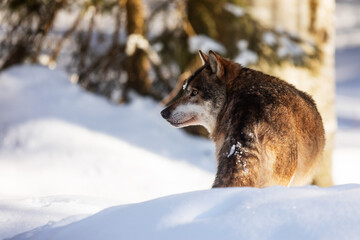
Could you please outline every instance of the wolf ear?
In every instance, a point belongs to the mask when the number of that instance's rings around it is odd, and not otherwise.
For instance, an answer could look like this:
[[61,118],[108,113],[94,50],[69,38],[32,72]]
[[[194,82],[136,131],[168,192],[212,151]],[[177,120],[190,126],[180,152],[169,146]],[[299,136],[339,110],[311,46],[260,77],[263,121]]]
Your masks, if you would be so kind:
[[207,62],[208,64],[208,59],[209,59],[207,55],[200,50],[199,51],[199,55],[202,61],[202,63],[204,66]]
[[218,78],[221,78],[224,74],[224,67],[222,62],[222,58],[217,54],[211,50],[209,52],[209,61],[212,72],[216,74]]

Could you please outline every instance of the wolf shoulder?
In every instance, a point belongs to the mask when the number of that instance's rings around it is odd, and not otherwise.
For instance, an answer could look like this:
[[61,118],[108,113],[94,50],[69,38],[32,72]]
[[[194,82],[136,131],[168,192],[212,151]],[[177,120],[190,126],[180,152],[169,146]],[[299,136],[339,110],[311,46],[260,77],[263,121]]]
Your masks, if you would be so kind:
[[279,105],[291,107],[296,107],[293,105],[301,105],[304,107],[309,107],[317,112],[316,103],[310,95],[298,89],[293,85],[283,80],[252,69],[242,68],[238,78],[234,81],[230,87],[230,94],[234,100],[238,99],[238,101],[246,101],[243,103],[249,106],[254,105],[260,108],[263,107],[275,106]]

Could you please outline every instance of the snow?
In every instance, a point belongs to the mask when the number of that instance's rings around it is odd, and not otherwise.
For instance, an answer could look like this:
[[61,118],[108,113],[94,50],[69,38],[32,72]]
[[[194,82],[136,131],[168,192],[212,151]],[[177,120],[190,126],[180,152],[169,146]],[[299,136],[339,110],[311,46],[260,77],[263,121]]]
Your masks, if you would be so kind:
[[[272,187],[263,189],[245,188],[210,189],[215,173],[215,146],[208,140],[190,136],[179,130],[171,127],[159,114],[163,107],[150,100],[131,95],[132,102],[125,106],[120,106],[83,90],[69,81],[69,77],[62,71],[31,65],[18,66],[0,73],[0,239],[16,236],[12,239],[248,239],[360,239],[360,204],[360,93],[360,43],[356,37],[360,19],[359,14],[355,14],[358,4],[355,0],[339,1],[337,9],[337,24],[336,81],[336,102],[338,125],[333,165],[333,175],[336,186],[328,188],[319,188],[314,186],[296,187]],[[221,53],[200,36],[195,42],[205,52],[204,46]],[[244,42],[237,47],[245,47]],[[237,151],[234,145],[233,154]]]
[[[130,106],[118,106],[102,98],[84,91],[77,85],[71,84],[64,72],[37,66],[19,66],[6,71],[0,74],[0,107],[1,111],[0,122],[0,216],[8,216],[0,219],[0,239],[43,225],[50,221],[57,221],[73,215],[89,215],[110,205],[137,202],[177,193],[209,188],[212,184],[215,168],[214,146],[210,141],[199,138],[190,138],[184,133],[170,127],[161,117],[159,113],[162,107],[148,99],[144,100],[135,96]],[[70,207],[73,202],[95,198],[101,198],[96,202],[90,204],[86,202]],[[68,204],[62,201],[61,207],[55,202],[64,197],[69,197]],[[45,197],[50,204],[35,204],[33,198],[43,202]],[[55,196],[51,202],[47,196]]]
[[[258,239],[265,234],[270,239],[285,239],[293,235],[308,239],[338,239],[340,234],[345,235],[342,239],[352,239],[359,234],[357,226],[359,222],[359,185],[345,185],[322,189],[314,187],[290,188],[271,187],[263,190],[244,188],[209,190],[214,177],[215,168],[214,145],[209,141],[189,136],[169,126],[160,116],[161,107],[150,100],[134,96],[130,106],[118,106],[102,98],[83,91],[79,86],[71,83],[62,71],[50,70],[42,67],[25,65],[10,69],[0,74],[0,108],[4,114],[0,116],[0,232],[0,238],[11,237],[26,231],[31,231],[14,239],[68,239],[80,238],[91,239],[109,239],[130,236],[134,239],[182,239],[187,238],[230,239],[237,238]],[[356,65],[345,65],[347,56],[355,51],[338,54],[338,74],[345,72],[342,68],[350,69],[348,73],[337,76],[339,129],[334,164],[334,179],[337,184],[350,183],[360,183],[358,171],[360,167],[358,159],[360,138],[359,119],[360,105],[353,105],[359,102],[357,76]],[[183,194],[131,205],[124,204],[140,202],[177,193]],[[107,209],[97,214],[93,214],[106,208],[120,204],[121,206]],[[235,145],[232,154],[242,147]],[[194,193],[183,193],[202,189]]]
[[352,182],[360,183],[360,176],[359,172],[360,166],[360,96],[360,72],[359,68],[360,56],[360,45],[357,47],[341,48],[336,50],[336,106],[338,122],[338,129],[336,139],[336,144],[337,148],[334,153],[333,172],[333,178],[336,183],[341,184]]
[[228,158],[234,154],[235,150],[235,145],[232,145],[230,150],[227,156],[227,158]]
[[156,52],[151,46],[147,39],[143,38],[145,37],[140,34],[136,34],[134,33],[129,35],[127,39],[125,51],[128,56],[132,56],[135,52],[136,49],[141,49],[145,51],[153,64],[158,65],[162,62],[161,61],[160,57]]
[[303,54],[303,50],[302,49],[298,44],[293,42],[286,36],[281,36],[279,42],[280,40],[280,46],[277,51],[277,55],[281,58],[283,58],[289,56],[299,56]]
[[226,51],[225,47],[216,41],[209,37],[205,35],[199,34],[200,35],[195,35],[190,37],[188,41],[189,49],[190,52],[195,53],[197,53],[199,49],[200,50],[206,53],[212,50],[220,54],[224,54],[227,52]]
[[239,49],[240,53],[239,55],[235,57],[234,61],[241,64],[243,66],[247,66],[252,63],[256,63],[258,61],[258,57],[256,53],[248,49],[248,42],[245,40],[239,40],[237,44],[237,48]]
[[227,11],[234,15],[236,17],[241,17],[243,16],[245,12],[243,8],[234,4],[229,3],[225,3],[223,8]]
[[58,226],[68,224],[72,222],[80,220],[86,217],[91,213],[97,212],[111,205],[121,204],[121,201],[111,200],[103,198],[99,198],[86,196],[69,196],[55,195],[57,196],[41,197],[31,197],[15,198],[1,197],[0,204],[0,238],[9,237],[18,233],[44,225]]
[[59,240],[74,239],[163,239],[217,239],[270,239],[358,239],[360,232],[358,225],[360,221],[360,185],[345,185],[330,188],[320,188],[313,186],[298,188],[274,187],[264,189],[246,188],[234,188],[206,190],[176,195],[136,204],[111,207],[83,220],[61,227],[56,228],[50,225],[20,235],[12,239],[34,239],[38,240],[47,239]]
[[336,2],[336,19],[335,23],[336,27],[336,37],[335,42],[338,49],[358,47],[360,44],[360,2],[357,0],[345,0],[339,1]]
[[[38,196],[42,194],[51,195],[60,192],[67,195],[77,194],[92,195],[94,191],[101,196],[108,198],[119,197],[125,202],[137,201],[154,198],[160,195],[166,195],[170,192],[181,192],[188,189],[207,188],[211,183],[211,175],[186,163],[180,162],[170,162],[159,156],[100,133],[95,133],[83,128],[59,120],[49,119],[30,121],[14,129],[8,130],[4,139],[1,152],[2,166],[0,170],[0,195],[18,196],[23,194]],[[180,186],[174,186],[178,179],[182,177],[183,172],[188,172],[188,176]],[[148,171],[153,168],[158,168],[159,171]],[[131,185],[121,184],[127,182],[131,182]],[[155,190],[153,186],[161,186]],[[179,169],[173,173],[173,168]],[[195,181],[198,186],[193,186]]]
[[275,34],[269,31],[267,33],[266,31],[263,35],[263,40],[266,44],[270,46],[274,46],[276,43],[276,38]]

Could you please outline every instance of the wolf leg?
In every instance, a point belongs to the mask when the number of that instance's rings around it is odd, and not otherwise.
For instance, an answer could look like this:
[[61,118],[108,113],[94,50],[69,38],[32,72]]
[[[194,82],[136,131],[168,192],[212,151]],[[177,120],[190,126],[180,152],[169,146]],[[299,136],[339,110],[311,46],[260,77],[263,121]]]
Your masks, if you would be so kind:
[[255,145],[251,135],[247,134],[248,137],[240,137],[239,141],[232,137],[227,141],[226,141],[221,150],[218,157],[218,167],[216,177],[214,182],[213,187],[241,187],[243,186],[260,187],[261,183],[259,181],[259,170],[260,166],[259,155],[259,151]]
[[250,132],[243,131],[239,134],[225,140],[223,145],[218,155],[218,167],[216,176],[213,187],[233,187],[237,186],[241,187],[245,186],[252,187],[265,187],[273,185],[281,185],[288,186],[295,172],[297,165],[298,152],[294,130],[290,128],[282,129],[287,134],[279,135],[280,130],[272,128],[263,123],[261,127],[247,127],[242,129],[256,129]]

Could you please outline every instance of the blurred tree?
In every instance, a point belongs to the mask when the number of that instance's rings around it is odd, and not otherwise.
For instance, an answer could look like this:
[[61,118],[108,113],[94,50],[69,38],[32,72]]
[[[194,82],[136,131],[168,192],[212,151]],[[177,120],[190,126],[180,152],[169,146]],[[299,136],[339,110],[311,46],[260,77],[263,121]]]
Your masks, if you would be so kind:
[[128,87],[134,90],[142,95],[146,95],[149,94],[151,87],[151,81],[149,77],[149,73],[150,65],[149,60],[143,48],[149,43],[144,37],[145,34],[144,13],[142,2],[142,0],[120,0],[120,5],[126,6],[127,18],[127,23],[126,27],[128,36],[127,41],[126,53],[127,55],[126,66],[126,70],[128,77],[127,83],[124,88],[124,100],[126,101],[127,97],[126,95]]
[[315,100],[322,116],[326,133],[326,145],[324,153],[324,160],[317,175],[314,180],[314,183],[320,186],[327,186],[332,185],[332,169],[331,167],[336,127],[335,103],[335,87],[334,54],[335,50],[334,41],[334,18],[335,0],[314,0],[302,1],[272,0],[268,1],[252,0],[250,9],[253,16],[265,26],[272,28],[276,27],[291,32],[295,33],[301,38],[317,46],[319,50],[320,56],[317,62],[313,64],[312,68],[299,68],[290,64],[284,64],[276,66],[270,65],[264,62],[257,67],[261,70],[279,76],[295,85],[299,88],[311,94]]
[[[7,0],[1,4],[4,15],[3,21],[10,27],[5,37],[1,39],[1,53],[2,69],[29,59],[33,62],[39,61],[39,54],[48,55],[47,60],[40,63],[53,66],[58,62],[65,40],[72,41],[72,59],[64,64],[70,73],[74,74],[73,81],[76,81],[88,90],[105,95],[119,102],[127,99],[127,93],[131,88],[142,95],[150,95],[156,99],[164,98],[176,86],[181,89],[181,85],[186,76],[200,64],[197,54],[198,48],[207,51],[211,48],[228,57],[233,58],[244,65],[254,65],[262,61],[266,62],[270,65],[278,65],[289,61],[294,65],[307,68],[311,68],[319,57],[318,48],[286,32],[264,27],[246,11],[247,2],[243,0],[226,1],[198,0],[147,1],[149,15],[145,16],[143,2],[139,0],[85,0],[74,2],[68,2],[64,0],[39,0],[31,1]],[[54,39],[55,31],[49,36],[50,29],[60,8],[69,14],[78,14],[71,25],[64,31],[57,35],[59,39]],[[280,42],[283,40],[301,50],[294,54],[280,56],[277,52],[287,48]],[[114,24],[104,27],[98,22],[109,16]],[[35,22],[40,24],[34,31],[31,27]],[[31,21],[28,16],[42,21]],[[178,76],[183,73],[178,82]],[[169,97],[163,101],[168,101]]]
[[27,60],[33,62],[37,61],[44,39],[51,29],[58,12],[65,4],[66,0],[51,1],[41,0],[6,0],[0,3],[0,9],[8,9],[3,14],[2,18],[7,21],[8,30],[4,39],[0,44],[0,70],[7,68],[13,65],[21,63]]

